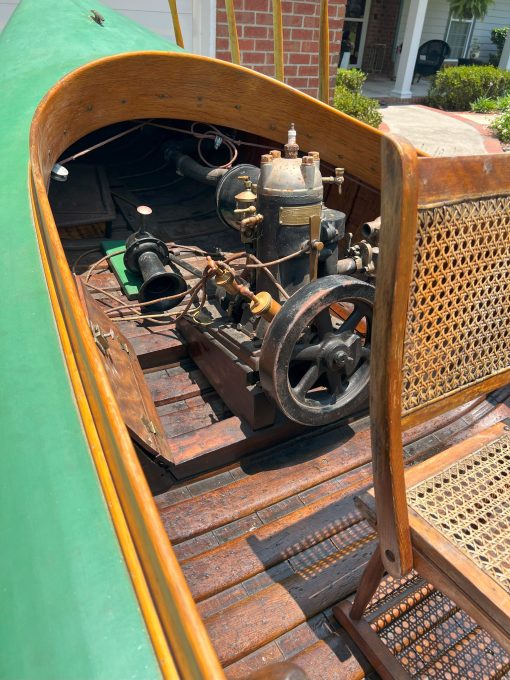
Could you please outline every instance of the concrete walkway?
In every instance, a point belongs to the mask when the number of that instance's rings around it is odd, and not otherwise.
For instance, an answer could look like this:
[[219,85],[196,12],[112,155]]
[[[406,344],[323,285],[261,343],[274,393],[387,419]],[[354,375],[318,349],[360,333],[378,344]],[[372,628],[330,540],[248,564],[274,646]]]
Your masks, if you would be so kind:
[[503,150],[498,140],[492,136],[487,126],[494,117],[486,114],[460,113],[445,112],[421,105],[396,105],[385,107],[380,109],[383,116],[382,130],[404,136],[408,139],[418,148],[434,156],[476,155],[502,152]]

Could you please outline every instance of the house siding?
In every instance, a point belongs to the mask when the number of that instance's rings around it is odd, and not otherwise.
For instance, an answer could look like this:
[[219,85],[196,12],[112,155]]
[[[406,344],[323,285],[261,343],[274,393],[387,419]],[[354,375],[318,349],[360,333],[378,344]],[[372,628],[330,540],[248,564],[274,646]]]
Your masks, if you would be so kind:
[[487,61],[491,53],[496,53],[496,47],[490,40],[491,31],[495,28],[510,26],[510,2],[507,0],[498,0],[490,9],[483,22],[476,22],[473,34],[473,39],[477,39],[480,45],[480,60]]

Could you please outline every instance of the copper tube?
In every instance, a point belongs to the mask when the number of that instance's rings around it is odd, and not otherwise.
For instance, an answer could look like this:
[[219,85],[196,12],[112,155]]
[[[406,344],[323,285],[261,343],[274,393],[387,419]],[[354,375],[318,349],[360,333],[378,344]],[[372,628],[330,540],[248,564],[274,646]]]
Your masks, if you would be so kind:
[[169,6],[172,18],[173,28],[176,42],[179,47],[184,48],[184,43],[181,29],[180,24],[176,0],[169,0]]
[[325,103],[329,103],[329,31],[328,8],[328,0],[321,0],[320,9],[320,26],[319,49],[319,93],[318,98]]
[[229,39],[230,49],[232,61],[235,64],[240,65],[240,54],[234,6],[233,0],[225,0],[225,4],[227,16]]
[[272,4],[273,6],[273,23],[274,45],[275,78],[283,82],[284,80],[284,68],[283,45],[283,32],[282,11],[281,0],[273,0]]

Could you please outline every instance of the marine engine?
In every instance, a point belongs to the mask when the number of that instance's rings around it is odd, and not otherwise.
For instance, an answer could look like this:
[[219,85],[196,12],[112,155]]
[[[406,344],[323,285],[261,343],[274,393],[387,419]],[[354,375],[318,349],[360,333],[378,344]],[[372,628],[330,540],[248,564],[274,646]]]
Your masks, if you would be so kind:
[[[339,260],[339,242],[345,243],[345,213],[324,206],[324,184],[334,184],[341,193],[345,172],[337,167],[333,176],[321,176],[319,152],[312,151],[300,156],[296,130],[292,124],[283,150],[269,150],[261,156],[260,167],[245,163],[228,168],[206,168],[174,146],[164,152],[175,163],[178,173],[216,186],[216,205],[220,220],[239,233],[240,251],[227,257],[209,255],[202,277],[207,277],[207,295],[194,302],[177,324],[187,341],[190,355],[231,410],[256,430],[284,417],[303,425],[313,426],[331,423],[362,409],[367,405],[374,282],[378,251],[378,221],[363,226],[364,239],[353,246],[349,239]],[[183,289],[177,274],[165,273],[166,249],[142,227],[126,244],[125,266],[144,275],[145,300],[149,289],[154,300]],[[172,301],[153,306],[158,311],[172,306]]]

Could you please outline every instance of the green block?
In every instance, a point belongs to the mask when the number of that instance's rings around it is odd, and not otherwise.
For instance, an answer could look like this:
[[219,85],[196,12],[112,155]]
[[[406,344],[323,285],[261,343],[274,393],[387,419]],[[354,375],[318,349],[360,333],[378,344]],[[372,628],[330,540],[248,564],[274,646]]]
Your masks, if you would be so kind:
[[124,293],[129,300],[138,299],[139,291],[143,283],[143,279],[138,275],[127,270],[124,264],[124,241],[118,241],[108,240],[101,243],[104,254],[109,255],[118,251],[118,254],[110,258],[109,263],[119,282]]

